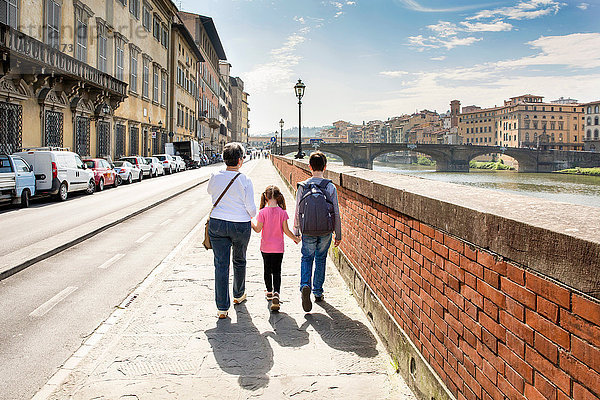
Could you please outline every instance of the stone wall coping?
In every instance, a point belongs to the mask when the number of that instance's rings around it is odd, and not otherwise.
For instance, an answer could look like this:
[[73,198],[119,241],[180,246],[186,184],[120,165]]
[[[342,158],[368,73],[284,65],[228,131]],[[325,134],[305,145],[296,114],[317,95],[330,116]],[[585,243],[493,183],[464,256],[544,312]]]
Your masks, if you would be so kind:
[[[488,189],[483,189],[404,175],[329,164],[325,176],[339,186],[362,195],[382,205],[469,242],[552,278],[571,287],[598,298],[600,297],[600,208],[556,202],[522,195],[503,193]],[[307,161],[282,157],[281,159],[302,169],[310,171]]]

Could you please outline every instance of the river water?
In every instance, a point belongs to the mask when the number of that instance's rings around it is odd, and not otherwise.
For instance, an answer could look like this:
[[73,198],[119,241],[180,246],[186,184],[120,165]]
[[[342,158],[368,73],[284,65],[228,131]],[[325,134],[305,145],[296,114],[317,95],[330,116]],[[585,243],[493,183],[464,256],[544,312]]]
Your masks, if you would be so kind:
[[547,173],[518,173],[514,171],[495,171],[471,169],[469,173],[453,173],[435,172],[435,167],[427,167],[415,165],[399,164],[375,161],[373,169],[377,171],[400,173],[428,179],[453,183],[536,197],[549,200],[596,207],[600,207],[600,177]]

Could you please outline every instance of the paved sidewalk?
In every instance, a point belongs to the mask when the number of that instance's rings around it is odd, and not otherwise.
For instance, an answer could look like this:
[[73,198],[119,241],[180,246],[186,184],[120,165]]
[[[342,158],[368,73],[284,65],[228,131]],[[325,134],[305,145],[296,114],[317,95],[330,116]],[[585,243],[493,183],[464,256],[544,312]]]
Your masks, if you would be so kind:
[[[299,270],[300,248],[287,238],[282,277],[281,310],[278,314],[269,312],[262,279],[262,260],[259,250],[260,236],[253,233],[248,250],[247,289],[248,301],[230,309],[230,318],[217,321],[214,300],[214,270],[211,253],[202,247],[203,224],[198,228],[172,257],[168,257],[123,306],[90,339],[38,395],[55,399],[244,399],[251,398],[286,399],[415,399],[401,378],[393,373],[390,358],[334,266],[329,260],[325,286],[325,301],[314,305],[310,315],[302,312],[299,289]],[[277,184],[285,194],[289,215],[293,216],[294,199],[268,160],[259,160],[249,175],[254,182],[257,205],[260,192],[269,184]]]

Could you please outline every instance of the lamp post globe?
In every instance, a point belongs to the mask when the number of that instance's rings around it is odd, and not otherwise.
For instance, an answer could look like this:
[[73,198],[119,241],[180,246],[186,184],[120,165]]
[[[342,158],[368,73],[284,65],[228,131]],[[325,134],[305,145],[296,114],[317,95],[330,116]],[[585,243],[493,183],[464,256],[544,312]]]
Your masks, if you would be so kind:
[[279,122],[280,128],[281,128],[280,133],[280,148],[279,155],[283,155],[283,133],[284,121],[282,118]]
[[304,154],[302,151],[301,124],[302,126],[301,119],[301,107],[302,103],[301,100],[304,94],[305,88],[305,84],[299,79],[294,88],[297,99],[298,97],[299,113],[299,131],[298,148],[298,152],[294,158],[300,159],[304,158]]

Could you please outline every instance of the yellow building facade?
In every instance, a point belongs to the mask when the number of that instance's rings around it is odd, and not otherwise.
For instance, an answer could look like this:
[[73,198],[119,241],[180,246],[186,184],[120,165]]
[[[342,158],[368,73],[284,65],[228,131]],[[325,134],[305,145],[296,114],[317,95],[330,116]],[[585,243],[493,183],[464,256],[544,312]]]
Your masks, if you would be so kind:
[[504,106],[483,109],[471,108],[468,112],[464,111],[458,115],[458,131],[465,144],[501,146],[508,147],[521,147],[564,150],[583,150],[584,122],[584,105],[573,103],[569,104],[544,102],[542,97],[528,94],[512,98],[504,102]]
[[169,131],[174,133],[174,141],[197,140],[199,135],[198,118],[198,106],[201,94],[198,83],[199,71],[204,60],[190,33],[183,23],[174,23],[173,28],[173,38],[171,70],[176,71],[175,76],[171,83],[171,91],[172,95],[171,104],[172,113],[169,123]]
[[67,147],[83,156],[114,157],[131,154],[144,155],[161,152],[168,137],[166,127],[168,111],[168,55],[171,32],[171,21],[176,12],[175,5],[169,1],[153,0],[82,1],[78,0],[28,0],[12,3],[13,7],[0,24],[0,50],[5,61],[0,72],[0,151],[11,152],[22,148],[46,146]]

